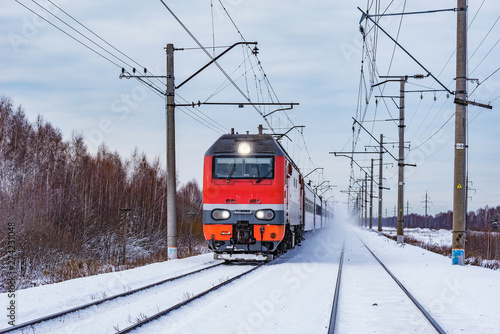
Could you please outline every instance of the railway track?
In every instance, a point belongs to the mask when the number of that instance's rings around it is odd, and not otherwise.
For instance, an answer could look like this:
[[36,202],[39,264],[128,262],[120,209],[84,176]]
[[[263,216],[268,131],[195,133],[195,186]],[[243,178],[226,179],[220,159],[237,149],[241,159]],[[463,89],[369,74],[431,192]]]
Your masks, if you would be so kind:
[[138,288],[108,297],[89,303],[71,308],[66,310],[51,314],[31,320],[9,328],[1,329],[0,334],[13,332],[25,329],[29,327],[34,328],[33,326],[38,325],[75,313],[106,303],[122,298],[128,297],[135,294],[176,281],[216,268],[225,264],[223,263],[217,263],[217,264],[201,268],[184,274],[169,278]]
[[[220,264],[206,267],[134,290],[28,322],[11,328],[0,330],[0,334],[18,330],[41,333],[48,333],[80,331],[84,328],[88,332],[128,333],[137,330],[149,331],[153,328],[162,328],[167,321],[174,322],[181,332],[184,327],[194,328],[198,331],[207,329],[196,325],[194,309],[199,310],[199,314],[213,314],[215,305],[221,305],[217,313],[221,315],[215,323],[229,319],[224,317],[227,311],[239,309],[240,304],[232,302],[240,297],[250,301],[238,312],[243,312],[240,319],[233,314],[231,325],[225,328],[271,329],[263,319],[272,319],[274,325],[286,323],[286,315],[282,310],[286,310],[289,315],[296,316],[301,314],[299,305],[320,305],[331,306],[330,322],[321,323],[321,317],[316,317],[312,324],[321,324],[316,329],[324,330],[329,326],[328,333],[345,332],[356,326],[371,326],[373,321],[374,328],[383,332],[390,320],[396,320],[396,324],[404,323],[400,318],[415,318],[420,328],[446,333],[400,281],[362,240],[346,234],[344,241],[338,233],[339,239],[316,238],[316,242],[303,245],[303,253],[298,250],[292,251],[257,274],[257,280],[241,284],[218,293],[211,293],[265,265],[224,265]],[[332,285],[329,293],[316,294],[314,284],[318,283],[317,278],[324,277],[324,282],[328,284],[328,278],[336,277],[335,289]],[[394,310],[396,305],[400,319],[388,319],[386,309]],[[198,303],[194,302],[207,294],[217,299],[224,297],[222,303],[204,299]],[[310,322],[312,317],[304,317],[305,322],[295,319],[300,324]],[[305,288],[307,293],[300,297],[294,295]],[[334,295],[333,304],[329,304],[329,296]],[[182,326],[174,320],[183,319]],[[153,324],[141,327],[157,319]],[[402,328],[392,327],[396,331]],[[273,282],[266,286],[265,282]]]
[[344,258],[345,246],[345,238],[343,241],[341,253],[339,263],[337,278],[336,283],[334,296],[331,316],[329,325],[328,334],[333,334],[335,330],[336,326],[338,306],[340,291],[342,272]]
[[[432,327],[440,334],[444,334],[446,333],[433,317],[430,314],[418,301],[401,282],[373,252],[357,234],[356,235],[366,249],[394,281],[397,285],[406,295],[421,313]],[[339,306],[338,307],[341,289],[341,282],[344,258],[345,239],[344,240],[340,257],[334,297],[331,316],[328,330],[328,334],[332,334],[336,332]]]
[[129,333],[161,317],[165,316],[171,312],[180,308],[210,293],[238,279],[243,277],[264,265],[270,262],[264,262],[256,265],[251,269],[229,279],[216,285],[211,288],[201,292],[181,302],[146,318],[122,330],[119,330],[115,333],[122,334]]

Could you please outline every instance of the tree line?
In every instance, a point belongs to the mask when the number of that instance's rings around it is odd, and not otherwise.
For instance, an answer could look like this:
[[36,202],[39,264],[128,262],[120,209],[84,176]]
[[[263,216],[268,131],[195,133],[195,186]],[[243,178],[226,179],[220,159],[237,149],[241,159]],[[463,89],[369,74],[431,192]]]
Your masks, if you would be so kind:
[[[472,231],[500,231],[498,224],[500,220],[500,206],[494,207],[487,207],[481,208],[476,211],[470,211],[466,216],[466,229]],[[425,216],[417,214],[404,215],[404,226],[410,228],[423,228],[425,227],[433,229],[452,229],[453,221],[453,211],[448,211],[444,213],[439,213],[433,216],[431,215]],[[383,226],[394,227],[397,222],[397,217],[387,217],[382,219]]]
[[[126,239],[126,264],[166,259],[167,250],[166,235],[166,174],[157,158],[150,163],[145,154],[135,149],[128,160],[115,153],[102,144],[95,155],[89,153],[82,135],[73,133],[71,140],[64,140],[61,131],[39,116],[33,123],[28,120],[22,107],[14,107],[10,98],[0,97],[0,249],[6,249],[8,226],[15,226],[15,248],[16,270],[22,286],[23,279],[45,281],[63,279],[68,267],[82,275],[105,264],[108,270],[115,270],[117,265],[123,264],[122,247]],[[177,200],[179,247],[179,256],[186,256],[200,251],[200,245],[203,241],[201,215],[202,199],[201,190],[196,180],[178,187]],[[2,267],[6,266],[4,252],[0,257]],[[123,234],[126,219],[125,239]]]

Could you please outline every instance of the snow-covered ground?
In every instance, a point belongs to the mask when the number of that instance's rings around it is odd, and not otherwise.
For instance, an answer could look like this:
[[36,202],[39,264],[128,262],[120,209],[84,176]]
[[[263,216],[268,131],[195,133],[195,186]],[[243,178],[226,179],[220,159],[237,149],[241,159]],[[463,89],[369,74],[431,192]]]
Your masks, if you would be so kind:
[[[452,243],[452,234],[451,230],[443,229],[416,228],[405,228],[404,232],[405,236],[407,236],[424,243],[430,245],[443,246],[447,246],[451,247]],[[393,227],[383,227],[383,233],[393,236],[397,236],[397,229]]]
[[[470,266],[452,266],[449,258],[410,245],[398,246],[394,241],[370,232],[347,227],[324,230],[309,234],[303,244],[269,264],[234,282],[142,328],[138,332],[147,333],[327,333],[342,241],[345,235],[344,275],[342,279],[337,330],[342,333],[378,333],[435,332],[362,245],[356,234],[360,236],[374,252],[422,304],[447,333],[500,333],[500,271]],[[210,253],[194,257],[150,265],[126,271],[100,275],[17,291],[16,298],[16,324],[21,323],[37,317],[118,293],[215,263]],[[45,324],[34,333],[95,333],[95,329],[75,323],[85,315],[76,315]],[[117,307],[112,316],[128,322],[151,310],[162,309],[159,301],[152,297],[142,310],[138,305]],[[219,272],[215,276],[186,287],[169,285],[170,289],[189,294],[195,293],[197,288],[225,278],[236,266],[228,266],[226,271]],[[93,324],[102,333],[113,333],[116,323],[96,318]],[[6,311],[9,301],[7,294],[1,294],[0,301]],[[0,328],[8,328],[8,318],[4,316]],[[102,310],[100,305],[94,312]]]

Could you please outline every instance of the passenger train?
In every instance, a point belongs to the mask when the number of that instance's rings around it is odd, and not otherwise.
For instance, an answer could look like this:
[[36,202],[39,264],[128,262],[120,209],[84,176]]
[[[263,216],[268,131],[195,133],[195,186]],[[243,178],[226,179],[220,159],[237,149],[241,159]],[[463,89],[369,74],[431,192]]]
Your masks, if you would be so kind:
[[204,157],[203,186],[203,230],[205,238],[216,259],[235,260],[261,260],[268,261],[294,247],[303,240],[305,232],[321,228],[328,224],[328,219],[332,214],[325,201],[305,181],[300,171],[277,140],[270,134],[232,134],[222,135],[208,150]]

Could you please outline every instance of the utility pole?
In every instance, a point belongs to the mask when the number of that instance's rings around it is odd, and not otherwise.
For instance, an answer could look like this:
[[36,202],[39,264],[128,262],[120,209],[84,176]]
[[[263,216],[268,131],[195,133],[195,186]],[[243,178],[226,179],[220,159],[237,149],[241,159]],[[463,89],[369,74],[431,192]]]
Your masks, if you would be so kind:
[[363,189],[362,184],[359,191],[359,205],[358,203],[359,209],[359,225],[361,229],[363,226]]
[[124,213],[122,235],[122,264],[124,265],[126,261],[126,253],[127,233],[127,222],[128,212],[132,210],[131,208],[120,208],[119,210],[123,212]]
[[427,218],[428,210],[427,212],[428,206],[428,195],[426,190],[425,201],[425,208],[424,225],[425,229],[427,226]]
[[397,239],[397,243],[400,244],[404,243],[404,236],[403,229],[404,217],[403,213],[404,205],[404,126],[404,91],[405,83],[408,77],[405,77],[400,79],[400,85],[399,124],[399,148],[398,171],[398,200]]
[[409,214],[409,206],[410,208],[409,200],[407,200],[407,217]]
[[383,208],[382,203],[382,192],[383,188],[382,184],[383,176],[382,178],[383,166],[383,138],[383,134],[380,134],[380,143],[379,152],[380,156],[379,158],[380,162],[379,167],[379,188],[378,209],[378,235],[381,236],[382,234],[382,212]]
[[[353,118],[355,123],[358,123],[360,127],[366,131],[379,145],[379,151],[377,152],[336,152],[329,152],[334,154],[336,157],[343,156],[351,159],[351,164],[354,162],[360,169],[366,173],[365,167],[360,166],[352,157],[346,154],[367,154],[371,153],[375,154],[379,154],[380,158],[379,173],[379,180],[378,184],[379,188],[379,197],[378,216],[379,214],[378,223],[378,234],[381,235],[382,231],[382,189],[389,189],[382,186],[382,180],[383,158],[383,153],[388,153],[395,159],[396,159],[391,153],[384,148],[383,143],[383,136],[384,135],[380,134],[380,142],[369,132],[355,119]],[[373,164],[374,159],[371,159],[371,167],[370,172],[371,176],[370,193],[370,219],[369,228],[372,229],[373,225],[373,183],[374,181]]]
[[371,169],[370,188],[370,203],[369,222],[369,228],[371,231],[372,227],[373,207],[373,176],[374,178],[373,171],[373,167],[374,159],[371,159]]
[[397,227],[397,207],[395,204],[394,209],[394,215],[393,213],[394,220],[393,218],[394,222],[394,227],[398,228]]
[[[379,216],[378,225],[379,235],[381,235],[382,229],[382,189],[384,189],[382,186],[382,169],[383,163],[382,154],[388,152],[396,161],[396,158],[388,151],[383,147],[383,136],[381,133],[380,138],[381,138],[380,142],[367,130],[363,127],[364,126],[353,117],[354,122],[358,124],[364,130],[379,144],[379,152],[372,152],[368,151],[362,152],[330,152],[330,154],[334,154],[336,156],[343,156],[351,159],[351,167],[353,162],[364,171],[366,176],[365,167],[360,166],[352,157],[353,154],[380,154],[379,180]],[[373,184],[374,180],[373,167],[373,163],[374,159],[371,159],[371,168],[370,175],[371,173],[370,206],[370,221],[369,226],[372,230],[373,221],[372,223],[373,211]],[[351,156],[346,155],[351,153]]]
[[428,209],[429,199],[427,191],[426,190],[425,199],[423,202],[425,206],[425,210],[424,223],[424,227],[427,228],[428,226],[427,221]]
[[[235,43],[217,56],[213,57],[207,54],[211,59],[209,62],[177,86],[175,86],[174,67],[174,48],[173,44],[167,44],[166,49],[166,76],[160,76],[148,75],[146,67],[144,70],[144,75],[138,75],[133,67],[133,74],[131,74],[123,68],[120,77],[128,79],[133,78],[138,79],[139,81],[158,93],[165,96],[166,108],[166,138],[167,182],[167,237],[168,259],[177,259],[177,228],[176,205],[176,183],[175,140],[175,90],[181,87],[212,64],[216,63],[218,59],[238,45],[256,45],[258,42],[248,42],[244,41]],[[186,104],[177,104],[177,106],[189,106],[191,107],[203,105],[239,105],[237,106],[252,105],[255,109],[257,105],[278,105],[282,107],[285,105],[291,105],[290,109],[299,103],[259,103],[252,102],[248,99],[240,89],[240,91],[247,101],[242,103],[230,103],[202,102]],[[163,91],[146,81],[147,78],[166,78],[166,91]],[[257,46],[252,51],[254,55],[258,53]],[[283,110],[287,109],[279,109],[274,111]],[[170,10],[167,5],[167,9]]]
[[[466,181],[466,129],[467,107],[466,103],[463,104],[455,103],[455,141],[454,164],[453,221],[452,254],[452,265],[464,265],[465,255],[465,246],[466,234],[465,230],[466,202],[467,200],[465,192],[467,186]],[[457,0],[457,25],[456,90],[455,95],[457,99],[466,100],[467,96],[467,0]]]
[[[404,76],[379,76],[382,78],[398,78],[394,80],[387,80],[374,85],[372,87],[378,86],[387,82],[396,81],[400,81],[399,110],[399,155],[397,160],[398,162],[398,192],[397,215],[397,243],[400,244],[404,243],[404,235],[403,231],[404,219],[404,166],[415,166],[417,165],[405,164],[404,161],[404,127],[405,129],[404,120],[404,115],[405,103],[404,105],[405,84],[408,79],[407,75]],[[418,79],[424,78],[424,75],[414,75],[413,78]]]
[[[167,177],[166,181],[167,205],[167,234],[168,260],[177,259],[177,228],[176,205],[176,173],[175,150],[175,90],[174,65],[174,48],[173,44],[167,44],[166,48],[166,76],[159,76],[149,75],[146,68],[143,75],[138,75],[134,67],[132,75],[123,68],[120,77],[128,79],[133,78],[138,79],[139,81],[158,93],[165,96],[166,120],[166,167]],[[166,91],[163,91],[153,86],[143,79],[148,78],[166,78]]]
[[367,227],[368,215],[368,183],[367,181],[368,175],[365,171],[364,188],[364,200],[365,216],[364,225],[365,229]]
[[362,208],[360,208],[360,193],[358,190],[356,193],[356,206],[355,204],[356,210],[358,221],[358,226],[361,227],[362,227],[362,220],[361,216]]
[[174,45],[169,43],[166,48],[167,60],[166,59],[167,79],[166,104],[166,127],[167,131],[166,140],[167,154],[166,158],[167,162],[167,234],[168,260],[177,259],[177,230],[176,207],[176,173],[175,150],[175,93],[174,60]]
[[358,199],[359,217],[360,217],[359,222],[359,227],[362,228],[363,226],[363,184],[361,181],[358,195]]
[[364,204],[365,206],[364,199],[364,186],[363,182],[361,182],[360,195],[360,227],[363,228],[364,220]]
[[[358,7],[363,14],[360,24],[366,18],[374,24],[423,69],[430,76],[445,89],[449,93],[455,95],[455,141],[454,164],[453,203],[453,225],[452,248],[452,264],[464,265],[465,254],[466,226],[466,206],[467,198],[465,194],[466,184],[466,151],[467,147],[466,138],[467,114],[467,105],[470,104],[489,109],[493,106],[467,100],[467,9],[467,0],[457,0],[457,19],[456,81],[456,91],[452,92],[445,86],[421,64],[393,38],[372,18]],[[399,238],[399,227],[398,229],[398,240]]]

